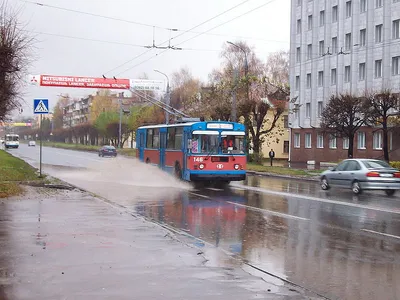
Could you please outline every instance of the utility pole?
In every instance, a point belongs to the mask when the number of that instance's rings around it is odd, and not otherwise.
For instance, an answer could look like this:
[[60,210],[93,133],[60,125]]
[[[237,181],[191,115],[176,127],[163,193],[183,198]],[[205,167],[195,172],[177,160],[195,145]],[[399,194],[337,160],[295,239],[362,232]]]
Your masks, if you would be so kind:
[[[158,70],[154,70],[154,71],[163,75],[167,78],[167,86],[165,98],[165,104],[170,105],[170,91],[169,78],[165,73],[161,72]],[[169,113],[166,109],[165,112],[165,117],[166,123],[168,126],[169,122],[169,117],[170,119]]]
[[237,83],[238,73],[238,69],[236,68],[233,73],[233,78],[234,86],[232,92],[232,122],[237,122]]
[[118,146],[120,148],[122,148],[122,99],[119,99],[119,129]]
[[40,125],[39,129],[40,137],[40,162],[39,166],[40,164],[39,171],[39,177],[42,178],[42,138],[43,140],[42,136],[43,132],[42,134],[42,114],[40,114]]

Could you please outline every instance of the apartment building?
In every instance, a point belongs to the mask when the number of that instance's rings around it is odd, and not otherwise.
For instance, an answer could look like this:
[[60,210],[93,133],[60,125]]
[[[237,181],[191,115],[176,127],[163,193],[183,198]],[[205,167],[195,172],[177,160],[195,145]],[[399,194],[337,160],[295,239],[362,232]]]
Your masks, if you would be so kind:
[[[291,43],[290,58],[291,112],[289,120],[291,132],[290,160],[296,162],[312,160],[319,161],[334,161],[347,157],[348,140],[325,136],[319,131],[321,114],[331,95],[346,92],[356,95],[362,95],[366,92],[377,91],[389,88],[394,92],[400,92],[400,0],[291,0]],[[355,145],[354,151],[355,157],[382,157],[382,134],[379,128],[361,128],[354,141]],[[397,134],[393,131],[389,136],[390,149],[394,151],[399,147]]]
[[[95,97],[99,95],[99,91],[96,94],[90,95],[80,99],[72,99],[67,105],[63,107],[63,128],[70,128],[81,124],[85,124],[91,121],[91,109],[92,103]],[[137,105],[143,105],[147,103],[144,99],[136,96],[132,96],[128,97],[123,94],[125,93],[117,93],[109,95],[110,103],[110,107],[119,107],[119,101],[122,100],[122,105],[124,110],[129,110],[130,107]],[[104,111],[109,107],[103,107]]]

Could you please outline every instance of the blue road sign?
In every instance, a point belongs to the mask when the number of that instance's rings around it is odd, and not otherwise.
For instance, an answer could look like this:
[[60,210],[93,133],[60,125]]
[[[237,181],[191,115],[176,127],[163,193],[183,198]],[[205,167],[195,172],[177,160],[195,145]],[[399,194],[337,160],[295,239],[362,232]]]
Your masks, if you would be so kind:
[[34,114],[48,114],[49,112],[49,108],[48,99],[34,99]]

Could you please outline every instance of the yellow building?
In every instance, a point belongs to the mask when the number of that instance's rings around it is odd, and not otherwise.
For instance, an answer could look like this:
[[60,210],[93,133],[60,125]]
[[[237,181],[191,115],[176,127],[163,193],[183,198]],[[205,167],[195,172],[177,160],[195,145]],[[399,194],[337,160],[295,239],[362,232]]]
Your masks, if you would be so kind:
[[[275,159],[282,160],[288,160],[289,156],[289,122],[288,124],[289,107],[287,102],[283,102],[285,103],[285,110],[279,118],[274,129],[268,134],[264,136],[264,142],[262,143],[261,150],[264,158],[268,159],[271,148],[275,153]],[[263,98],[262,101],[268,101],[271,106],[271,109],[269,109],[267,114],[265,117],[265,122],[270,124],[270,123],[274,118],[274,104],[278,105],[282,105],[281,102],[278,104],[277,100]]]
[[[275,153],[275,159],[279,159],[288,160],[289,154],[289,130],[288,117],[289,111],[287,107],[284,112],[280,117],[278,121],[276,126],[265,139],[265,140],[262,146],[262,151],[264,158],[269,158],[269,153],[272,148]],[[273,111],[271,109],[266,116],[266,118],[273,119]]]

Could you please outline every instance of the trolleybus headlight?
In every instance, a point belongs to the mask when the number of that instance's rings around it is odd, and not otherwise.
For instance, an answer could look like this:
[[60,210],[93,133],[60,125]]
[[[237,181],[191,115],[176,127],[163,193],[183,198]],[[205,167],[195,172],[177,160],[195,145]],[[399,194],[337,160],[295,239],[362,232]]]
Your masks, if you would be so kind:
[[239,167],[241,167],[237,164],[235,164],[234,167],[235,170],[239,170]]
[[204,164],[200,164],[199,167],[199,169],[202,169],[200,170],[204,169],[205,165]]

